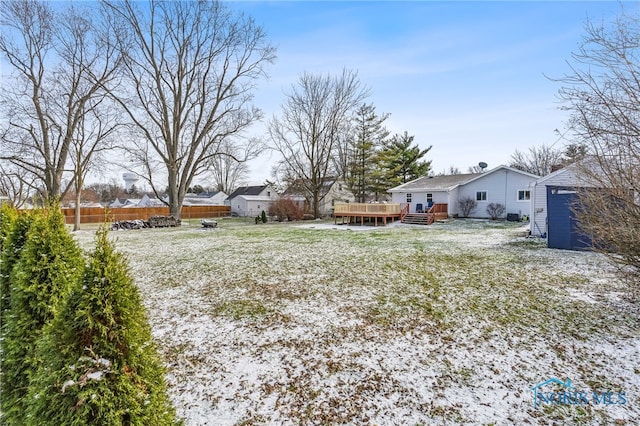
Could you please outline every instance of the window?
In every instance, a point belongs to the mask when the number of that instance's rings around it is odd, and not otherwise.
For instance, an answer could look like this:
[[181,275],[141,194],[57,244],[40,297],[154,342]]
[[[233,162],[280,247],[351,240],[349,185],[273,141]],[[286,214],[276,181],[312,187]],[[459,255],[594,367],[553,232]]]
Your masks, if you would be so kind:
[[412,193],[407,193],[406,196],[406,201],[407,203],[411,203],[412,201]]
[[530,191],[528,190],[519,190],[518,192],[518,196],[517,200],[520,201],[529,201],[530,199]]
[[487,191],[477,191],[476,194],[476,201],[486,201],[487,199]]
[[427,193],[426,195],[426,199],[427,203],[432,203],[433,201],[433,194],[431,193]]
[[338,191],[341,192],[343,191],[342,184],[339,184],[338,187]]
[[270,197],[271,197],[271,192],[269,191],[267,191],[267,196]]

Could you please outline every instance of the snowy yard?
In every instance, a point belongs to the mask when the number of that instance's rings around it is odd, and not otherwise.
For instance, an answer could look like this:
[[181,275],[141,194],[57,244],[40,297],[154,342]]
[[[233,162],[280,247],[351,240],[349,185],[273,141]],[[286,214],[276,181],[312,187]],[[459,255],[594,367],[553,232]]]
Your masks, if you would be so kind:
[[[314,223],[257,225],[237,220],[221,220],[218,229],[204,230],[194,225],[179,228],[113,232],[118,248],[128,256],[133,275],[145,301],[153,331],[166,364],[171,397],[186,425],[312,424],[579,424],[634,424],[640,416],[640,317],[638,306],[623,297],[624,287],[600,254],[550,250],[538,241],[525,239],[522,225],[479,221],[457,221],[429,226],[348,227]],[[533,386],[553,377],[571,381],[575,392],[625,392],[626,404],[586,404],[534,404]],[[75,233],[85,248],[91,244],[92,231]]]

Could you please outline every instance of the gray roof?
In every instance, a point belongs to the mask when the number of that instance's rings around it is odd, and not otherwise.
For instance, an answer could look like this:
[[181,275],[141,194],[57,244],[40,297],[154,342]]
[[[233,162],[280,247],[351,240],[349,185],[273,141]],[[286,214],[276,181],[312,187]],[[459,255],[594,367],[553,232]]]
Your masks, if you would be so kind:
[[400,192],[420,190],[437,191],[445,191],[451,188],[464,183],[482,175],[479,173],[473,173],[469,174],[462,174],[452,175],[434,176],[422,177],[399,186],[392,189],[390,192]]
[[247,186],[241,187],[237,189],[231,194],[228,197],[228,199],[232,199],[238,196],[243,195],[251,195],[249,196],[259,195],[266,187],[267,189],[267,185],[263,185],[259,186]]

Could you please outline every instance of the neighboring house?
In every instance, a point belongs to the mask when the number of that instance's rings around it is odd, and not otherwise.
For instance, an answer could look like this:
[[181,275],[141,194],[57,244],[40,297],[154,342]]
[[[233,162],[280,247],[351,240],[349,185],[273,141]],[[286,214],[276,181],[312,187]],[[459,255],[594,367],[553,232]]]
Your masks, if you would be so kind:
[[575,166],[571,165],[554,172],[535,181],[531,185],[530,231],[532,236],[547,237],[547,243],[549,248],[556,248],[576,250],[588,249],[592,247],[592,242],[590,237],[584,234],[579,230],[578,223],[572,208],[577,196],[576,192],[577,188],[588,188],[593,186],[588,184],[585,179],[580,176]]
[[227,197],[225,204],[230,206],[232,215],[245,216],[255,216],[261,214],[262,211],[268,212],[270,206],[272,202],[278,199],[278,195],[272,187],[268,185],[260,186],[244,186],[237,189]]
[[[348,190],[346,185],[342,179],[329,179],[325,182],[324,191],[326,194],[320,202],[319,209],[320,216],[328,216],[332,214],[335,203],[352,203],[356,200],[352,193]],[[302,209],[306,212],[311,211],[311,196],[305,190],[299,182],[295,182],[284,191],[283,196],[291,199]]]
[[146,194],[141,197],[143,198],[115,199],[111,204],[110,202],[109,207],[114,208],[127,208],[150,207],[163,207],[167,205],[155,197],[151,197]]
[[220,206],[225,205],[225,201],[228,197],[226,193],[222,191],[216,191],[212,192],[205,192],[198,194],[194,194],[190,193],[186,194],[183,203],[184,206],[194,205],[216,205]]
[[458,203],[462,198],[470,197],[477,201],[477,207],[469,216],[476,218],[489,218],[486,208],[491,203],[503,204],[506,208],[503,218],[510,214],[517,214],[521,216],[529,213],[531,192],[530,185],[539,177],[507,166],[502,165],[483,173],[422,177],[388,190],[392,196],[392,203],[408,203],[410,213],[425,211],[433,204],[447,204],[447,212],[449,216],[457,216],[461,214]]
[[116,198],[115,200],[108,204],[108,207],[113,208],[120,208],[124,206],[127,200],[126,199],[122,199]]
[[150,197],[149,195],[145,194],[140,200],[137,205],[136,207],[164,207],[167,205],[162,201],[155,197]]
[[128,198],[130,199],[125,199],[122,206],[124,208],[129,208],[138,207],[139,203],[140,203],[141,199],[135,198]]

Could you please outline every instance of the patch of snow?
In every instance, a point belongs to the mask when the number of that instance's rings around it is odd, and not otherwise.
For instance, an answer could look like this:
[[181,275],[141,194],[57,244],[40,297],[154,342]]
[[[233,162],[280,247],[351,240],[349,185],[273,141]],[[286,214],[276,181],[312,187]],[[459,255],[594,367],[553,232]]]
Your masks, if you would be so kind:
[[[559,251],[527,243],[524,226],[469,220],[421,226],[351,226],[322,223],[252,226],[225,224],[225,232],[213,234],[186,229],[148,230],[119,234],[118,249],[129,257],[132,273],[147,308],[153,333],[168,369],[167,379],[171,398],[186,425],[289,424],[529,424],[572,423],[574,412],[568,408],[565,414],[533,406],[532,386],[552,377],[570,378],[577,389],[624,390],[629,395],[640,395],[639,365],[638,308],[624,298],[625,286],[603,256],[597,253]],[[604,424],[640,418],[640,404],[630,398],[626,406],[591,406],[585,423]],[[432,301],[445,311],[444,319],[431,318],[426,302]],[[549,302],[561,310],[555,315],[543,306]],[[76,238],[90,246],[91,236],[80,234]],[[438,293],[430,292],[434,282],[438,284]],[[347,230],[370,232],[315,232]]]

